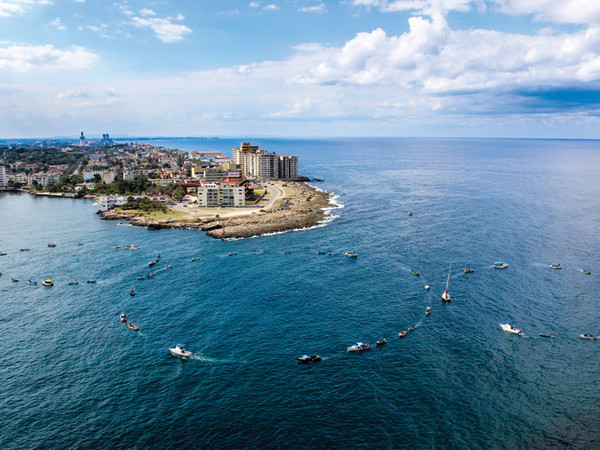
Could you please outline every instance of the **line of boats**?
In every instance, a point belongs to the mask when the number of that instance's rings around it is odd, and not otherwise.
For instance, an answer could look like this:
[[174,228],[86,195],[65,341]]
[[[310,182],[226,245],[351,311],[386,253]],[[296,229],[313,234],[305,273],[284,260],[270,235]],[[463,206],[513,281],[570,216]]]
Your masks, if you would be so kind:
[[[500,326],[504,331],[513,334],[520,335],[524,335],[523,330],[519,328],[510,322],[505,323],[501,323]],[[598,337],[594,334],[583,333],[578,336],[582,339],[590,339],[594,340]],[[541,333],[537,336],[541,337],[545,337],[549,338],[553,336],[549,333]]]

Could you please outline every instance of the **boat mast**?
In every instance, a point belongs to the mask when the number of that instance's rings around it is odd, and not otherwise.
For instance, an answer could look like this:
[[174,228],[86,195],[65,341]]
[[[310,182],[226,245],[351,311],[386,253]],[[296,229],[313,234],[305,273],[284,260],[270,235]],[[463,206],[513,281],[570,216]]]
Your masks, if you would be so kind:
[[448,288],[449,284],[449,282],[451,271],[452,264],[451,263],[449,270],[449,272],[447,282],[446,288],[445,292],[447,293]]

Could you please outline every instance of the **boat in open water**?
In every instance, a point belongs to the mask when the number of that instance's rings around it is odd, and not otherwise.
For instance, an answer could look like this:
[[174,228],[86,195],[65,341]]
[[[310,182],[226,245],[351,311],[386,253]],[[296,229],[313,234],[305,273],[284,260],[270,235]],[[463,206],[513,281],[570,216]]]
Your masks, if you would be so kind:
[[183,344],[178,344],[173,348],[169,348],[170,353],[174,356],[184,359],[190,358],[192,356],[192,352],[186,351]]
[[356,252],[345,252],[345,254],[344,255],[349,258],[356,258],[358,256]]
[[387,343],[388,342],[386,338],[379,340],[375,343],[378,345],[383,345]]
[[449,282],[451,271],[452,264],[450,264],[449,272],[448,275],[446,288],[444,292],[441,297],[443,302],[449,302],[453,300],[448,292]]
[[514,334],[521,334],[523,330],[516,327],[515,327],[509,322],[505,323],[507,324],[500,324],[501,328],[505,331]]
[[553,269],[562,269],[562,266],[559,264],[550,264],[550,266],[549,267]]
[[360,352],[371,349],[370,348],[370,344],[366,343],[358,342],[357,343],[349,347],[348,347],[347,351],[350,352]]
[[52,279],[46,279],[41,282],[41,284],[45,286],[50,287],[54,286]]
[[322,360],[321,356],[317,355],[310,356],[308,355],[304,355],[302,356],[297,358],[297,362],[300,363],[305,363],[318,362]]
[[138,327],[132,323],[130,321],[127,325],[130,330],[135,331],[139,331],[139,327]]
[[594,340],[598,337],[594,334],[581,334],[580,337],[582,339],[587,339]]
[[508,267],[508,264],[500,261],[498,261],[494,263],[492,267],[498,269],[504,269]]
[[431,314],[431,308],[429,304],[427,308],[426,307],[425,315],[428,316]]
[[408,333],[408,331],[404,330],[405,331],[401,331],[399,334],[399,338],[400,336],[401,338],[406,336]]

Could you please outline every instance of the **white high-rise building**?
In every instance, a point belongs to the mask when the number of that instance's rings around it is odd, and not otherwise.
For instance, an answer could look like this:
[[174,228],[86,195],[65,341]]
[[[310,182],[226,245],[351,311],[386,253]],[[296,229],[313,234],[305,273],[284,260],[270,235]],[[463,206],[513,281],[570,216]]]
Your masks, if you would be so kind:
[[293,180],[298,178],[298,156],[279,155],[275,153],[270,153],[246,142],[241,144],[240,148],[233,148],[233,162],[240,165],[242,172],[246,175],[269,180],[275,180],[280,179]]
[[6,171],[4,166],[0,166],[0,187],[5,187],[7,184]]

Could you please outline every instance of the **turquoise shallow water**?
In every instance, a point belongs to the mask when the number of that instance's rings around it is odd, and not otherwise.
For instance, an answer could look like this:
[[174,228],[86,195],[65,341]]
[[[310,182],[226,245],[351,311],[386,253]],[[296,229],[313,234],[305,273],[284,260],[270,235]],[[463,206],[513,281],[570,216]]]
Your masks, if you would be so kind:
[[[343,208],[333,211],[338,218],[321,228],[251,239],[221,242],[189,229],[152,231],[99,220],[92,202],[0,193],[0,251],[9,253],[0,259],[0,336],[5,355],[0,360],[0,448],[156,447],[423,447],[597,447],[600,442],[599,342],[579,340],[580,332],[600,333],[598,291],[600,232],[600,145],[594,141],[381,139],[283,140],[252,140],[270,151],[299,154],[301,174],[326,180],[318,186],[338,195]],[[169,140],[160,143],[173,148],[231,150],[241,139]],[[384,336],[390,343],[362,354],[348,354],[345,348],[359,340],[373,343]],[[182,341],[197,357],[185,363],[169,355],[167,348]],[[525,336],[507,336],[498,325],[510,319],[524,329]],[[454,263],[450,284],[453,303],[441,304],[449,263]],[[323,355],[321,363],[300,366],[294,359],[305,353]],[[142,331],[128,332],[117,319],[123,311]],[[162,254],[153,279],[135,280],[150,272],[146,262]],[[54,288],[26,285],[26,279],[39,280],[54,278]],[[496,259],[510,263],[507,271],[490,268]],[[396,334],[412,325],[417,329],[402,340]],[[112,248],[133,243],[142,247],[137,251]],[[356,260],[341,256],[348,249],[359,252]],[[317,250],[340,252],[337,256],[317,255]],[[556,261],[564,265],[561,271],[547,267]],[[555,338],[538,338],[539,332],[551,332]],[[432,304],[432,316],[423,316],[426,305]],[[473,267],[474,274],[461,273],[464,267]]]

